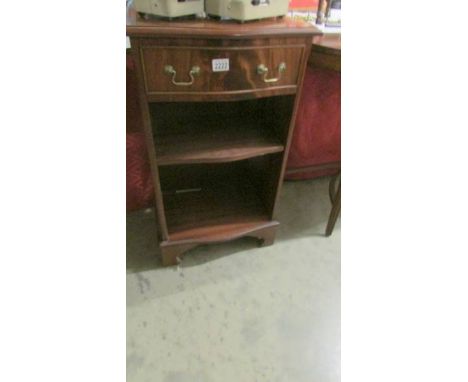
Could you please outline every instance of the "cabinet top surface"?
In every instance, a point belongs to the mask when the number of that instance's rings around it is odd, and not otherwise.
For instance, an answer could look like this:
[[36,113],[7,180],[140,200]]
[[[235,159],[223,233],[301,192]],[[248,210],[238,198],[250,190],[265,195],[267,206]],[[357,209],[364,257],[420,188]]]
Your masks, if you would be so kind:
[[341,55],[341,34],[327,34],[319,37],[314,41],[314,49],[318,51],[322,51],[330,54]]
[[126,32],[128,36],[133,36],[150,37],[155,35],[160,36],[177,36],[194,37],[217,38],[236,38],[264,36],[290,36],[309,35],[307,36],[322,35],[321,31],[312,25],[301,20],[294,20],[287,17],[276,20],[269,19],[240,23],[236,21],[220,21],[208,19],[198,19],[190,20],[170,21],[154,19],[145,20],[138,16],[134,10],[131,9],[127,11],[127,19]]

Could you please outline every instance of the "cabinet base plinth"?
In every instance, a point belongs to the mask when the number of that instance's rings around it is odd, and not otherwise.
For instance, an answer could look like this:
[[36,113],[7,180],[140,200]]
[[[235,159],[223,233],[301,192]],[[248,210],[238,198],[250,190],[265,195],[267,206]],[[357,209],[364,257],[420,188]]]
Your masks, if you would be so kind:
[[193,248],[198,244],[178,244],[180,245],[162,246],[161,245],[162,263],[163,266],[168,266],[177,265],[181,261],[181,257],[184,253]]
[[169,241],[161,242],[160,246],[162,258],[162,266],[168,266],[177,265],[181,260],[183,255],[188,251],[200,245],[218,243],[234,240],[243,237],[256,237],[259,241],[259,245],[263,247],[268,246],[273,244],[276,236],[276,230],[279,224],[278,222],[274,221],[265,226],[264,225],[255,229],[252,229],[247,232],[241,232],[243,233],[236,232],[220,237],[215,236],[211,238],[191,240]]
[[269,228],[258,231],[255,236],[259,238],[260,240],[260,246],[263,247],[273,245],[275,240],[276,234],[276,226],[272,227],[269,227]]

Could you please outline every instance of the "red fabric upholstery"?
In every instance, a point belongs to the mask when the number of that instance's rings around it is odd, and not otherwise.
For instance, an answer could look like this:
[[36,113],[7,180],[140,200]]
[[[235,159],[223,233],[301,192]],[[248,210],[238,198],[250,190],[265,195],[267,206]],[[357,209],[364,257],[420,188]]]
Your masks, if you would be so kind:
[[139,108],[140,107],[139,102],[135,70],[135,66],[131,56],[127,55],[126,64],[126,132],[133,132],[142,131],[141,127],[142,121],[141,114]]
[[142,121],[139,106],[138,96],[134,66],[131,58],[127,55],[126,100],[126,171],[127,211],[136,210],[149,207],[153,204],[153,187],[151,179],[151,173],[145,144],[143,134],[141,128]]
[[130,211],[150,207],[153,202],[153,185],[151,179],[151,173],[146,151],[146,149],[142,133],[135,132],[133,133],[127,133],[126,146],[126,172],[127,194],[127,211]]
[[[304,81],[302,93],[296,120],[296,124],[288,159],[287,168],[295,168],[336,162],[341,160],[341,76],[339,72],[323,69],[308,67]],[[336,173],[336,170],[323,170],[318,172],[300,173],[286,176],[286,179],[306,179],[324,175]]]

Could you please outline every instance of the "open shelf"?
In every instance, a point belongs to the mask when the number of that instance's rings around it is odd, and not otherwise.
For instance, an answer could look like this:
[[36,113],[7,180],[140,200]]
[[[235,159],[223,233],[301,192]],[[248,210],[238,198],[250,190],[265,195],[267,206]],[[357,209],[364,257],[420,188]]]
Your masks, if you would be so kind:
[[159,103],[151,104],[154,140],[158,165],[162,166],[167,165],[208,163],[226,163],[284,151],[284,145],[277,130],[271,122],[265,100],[251,100],[240,102],[186,103]]
[[234,238],[254,229],[271,224],[271,220],[265,206],[258,188],[249,179],[249,174],[241,163],[222,165],[201,165],[165,167],[161,168],[161,175],[166,219],[170,241],[174,241],[209,242]]
[[235,161],[249,158],[283,151],[284,147],[273,134],[269,133],[252,123],[246,123],[235,126],[230,123],[225,123],[220,129],[219,122],[216,127],[211,128],[208,124],[203,125],[196,134],[188,131],[173,134],[169,134],[154,138],[157,142],[156,151],[159,165],[165,165],[199,163],[215,163]]

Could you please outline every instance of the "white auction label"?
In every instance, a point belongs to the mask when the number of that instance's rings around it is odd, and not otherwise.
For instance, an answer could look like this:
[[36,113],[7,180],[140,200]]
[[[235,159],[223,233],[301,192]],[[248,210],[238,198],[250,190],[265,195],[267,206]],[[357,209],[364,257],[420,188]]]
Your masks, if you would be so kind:
[[229,71],[229,60],[228,58],[224,58],[222,59],[213,59],[212,62],[212,68],[213,72],[218,72]]

